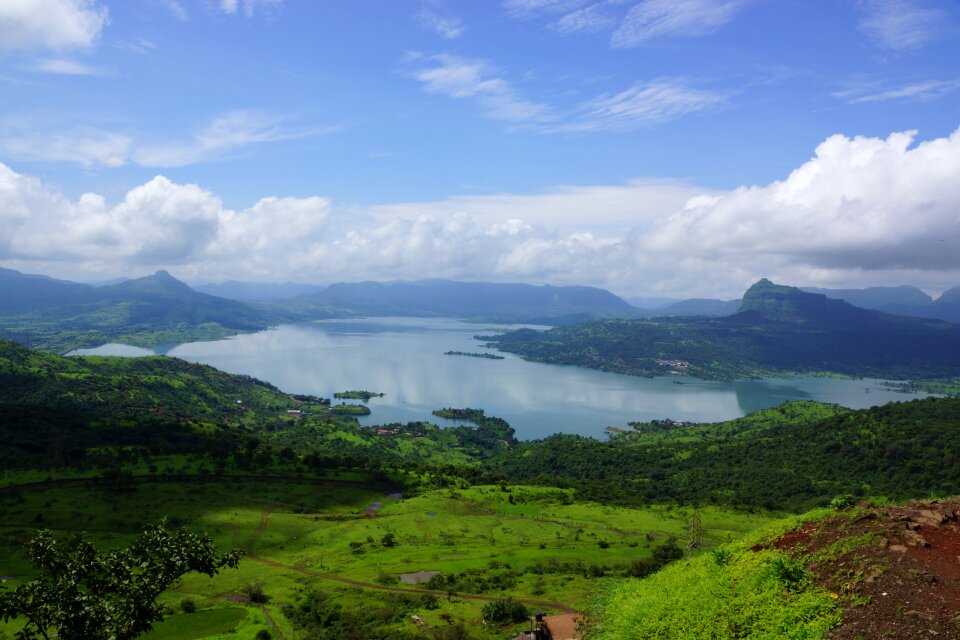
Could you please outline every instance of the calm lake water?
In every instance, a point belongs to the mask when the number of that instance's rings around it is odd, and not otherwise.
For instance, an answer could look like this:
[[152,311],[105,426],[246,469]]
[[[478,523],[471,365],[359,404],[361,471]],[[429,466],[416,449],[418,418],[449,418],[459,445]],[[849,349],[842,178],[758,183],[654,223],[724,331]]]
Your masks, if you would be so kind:
[[626,428],[628,422],[664,418],[702,422],[730,419],[789,400],[814,400],[861,408],[928,395],[895,393],[881,386],[879,380],[846,380],[827,378],[773,379],[720,383],[673,377],[649,379],[573,367],[527,362],[509,353],[501,360],[444,355],[445,351],[488,352],[473,336],[506,326],[468,324],[453,319],[377,318],[357,320],[340,320],[281,326],[267,331],[210,342],[187,343],[154,350],[112,344],[73,353],[132,356],[160,353],[269,381],[286,392],[332,397],[333,392],[354,389],[386,393],[370,402],[372,414],[360,420],[364,424],[428,420],[444,423],[429,413],[441,407],[475,407],[509,421],[521,439],[541,438],[557,431],[602,437],[606,426]]

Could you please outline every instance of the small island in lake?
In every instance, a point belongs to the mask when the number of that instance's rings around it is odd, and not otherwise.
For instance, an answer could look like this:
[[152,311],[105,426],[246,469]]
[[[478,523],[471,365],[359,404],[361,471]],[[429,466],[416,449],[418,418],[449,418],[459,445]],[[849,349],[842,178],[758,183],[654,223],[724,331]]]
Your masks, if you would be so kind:
[[495,360],[502,360],[506,357],[488,353],[453,351],[448,351],[443,354],[445,355],[454,356],[462,356]]
[[332,406],[330,409],[331,414],[343,416],[362,416],[369,415],[371,412],[369,408],[361,404],[354,404],[340,403],[342,404]]
[[385,393],[380,393],[362,390],[351,390],[349,391],[333,393],[335,399],[346,399],[361,400],[365,403],[374,397],[384,397]]

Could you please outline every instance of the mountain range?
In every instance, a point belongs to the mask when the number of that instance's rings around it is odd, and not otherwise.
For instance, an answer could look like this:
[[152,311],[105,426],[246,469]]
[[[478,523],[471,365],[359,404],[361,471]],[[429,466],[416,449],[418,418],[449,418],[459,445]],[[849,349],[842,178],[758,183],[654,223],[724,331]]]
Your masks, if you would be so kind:
[[[829,298],[843,300],[857,307],[882,311],[892,314],[943,320],[960,324],[960,287],[955,287],[944,292],[936,300],[919,288],[910,286],[885,287],[881,286],[858,289],[840,289],[801,287],[802,291],[824,295]],[[673,299],[630,298],[631,303],[638,308],[637,314],[644,317],[709,316],[725,316],[733,314],[740,310],[741,300],[703,299],[699,298],[678,300]]]
[[304,295],[288,300],[275,302],[276,307],[305,318],[337,315],[380,316],[451,317],[494,322],[511,322],[565,324],[600,317],[628,317],[634,315],[635,309],[625,301],[606,290],[583,286],[564,286],[471,282],[432,279],[412,282],[369,282],[332,284],[318,293]]
[[0,336],[32,346],[59,352],[116,341],[143,343],[222,337],[236,332],[261,330],[285,318],[269,310],[195,291],[165,271],[111,285],[96,286],[19,273],[8,269],[0,269]]
[[787,373],[819,373],[904,379],[945,377],[960,374],[960,326],[948,322],[900,316],[856,307],[843,301],[762,280],[748,289],[736,314],[715,318],[703,317],[601,320],[545,331],[521,330],[487,338],[499,348],[533,360],[576,365],[647,376],[676,372],[711,379],[728,379]]

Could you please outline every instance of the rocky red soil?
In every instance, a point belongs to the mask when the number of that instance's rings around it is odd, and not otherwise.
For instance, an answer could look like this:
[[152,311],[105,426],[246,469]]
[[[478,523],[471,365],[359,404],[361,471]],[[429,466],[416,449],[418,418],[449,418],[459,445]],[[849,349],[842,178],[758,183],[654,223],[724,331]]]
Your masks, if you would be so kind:
[[960,639],[960,496],[942,501],[915,501],[903,506],[879,506],[866,503],[822,521],[810,523],[780,538],[774,545],[799,557],[806,556],[815,581],[841,598],[845,607],[840,624],[827,637],[838,640],[867,640],[887,638],[915,638]]

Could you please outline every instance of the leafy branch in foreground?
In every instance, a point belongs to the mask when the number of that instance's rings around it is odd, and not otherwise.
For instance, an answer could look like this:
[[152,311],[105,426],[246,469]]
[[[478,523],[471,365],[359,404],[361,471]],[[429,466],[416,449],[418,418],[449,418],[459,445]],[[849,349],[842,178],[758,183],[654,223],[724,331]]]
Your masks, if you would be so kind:
[[212,576],[225,567],[236,568],[243,553],[240,549],[217,555],[210,537],[185,530],[169,531],[164,521],[147,528],[131,546],[102,553],[79,534],[68,543],[57,542],[49,531],[39,530],[28,545],[29,553],[40,574],[37,579],[22,585],[12,592],[0,594],[0,619],[6,620],[21,617],[26,621],[19,637],[48,639],[55,636],[63,640],[127,640],[139,636],[163,618],[162,607],[155,601],[158,596],[185,573],[195,571]]

